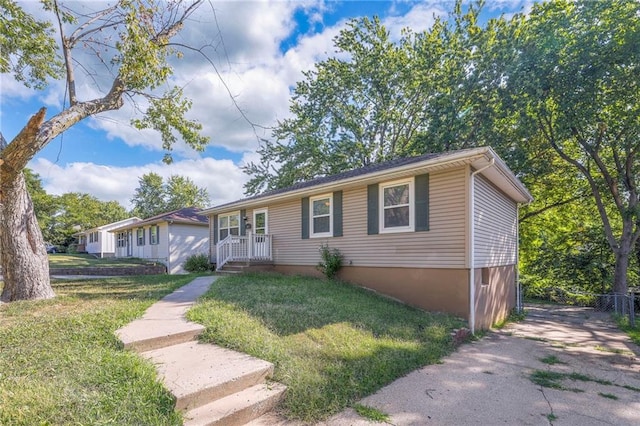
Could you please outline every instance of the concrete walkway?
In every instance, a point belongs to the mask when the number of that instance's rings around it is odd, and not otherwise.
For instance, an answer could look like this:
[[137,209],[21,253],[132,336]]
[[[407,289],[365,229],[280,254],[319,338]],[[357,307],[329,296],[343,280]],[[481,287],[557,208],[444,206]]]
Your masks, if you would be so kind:
[[201,344],[194,340],[206,327],[187,321],[183,315],[209,288],[217,277],[199,277],[154,304],[138,319],[116,331],[118,337],[127,349],[135,350],[154,363],[165,385],[176,399],[176,409],[184,411],[185,425],[242,425],[270,411],[281,399],[286,389],[282,384],[266,382],[273,372],[273,364],[247,355],[210,344]]

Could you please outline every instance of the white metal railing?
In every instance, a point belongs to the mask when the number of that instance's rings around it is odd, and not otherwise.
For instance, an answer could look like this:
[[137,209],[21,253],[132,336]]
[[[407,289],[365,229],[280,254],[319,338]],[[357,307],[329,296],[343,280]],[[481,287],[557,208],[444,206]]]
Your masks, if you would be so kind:
[[272,240],[271,235],[265,234],[250,234],[246,236],[236,236],[230,235],[216,244],[216,253],[217,269],[221,268],[227,263],[231,261],[269,260],[271,260],[272,246]]

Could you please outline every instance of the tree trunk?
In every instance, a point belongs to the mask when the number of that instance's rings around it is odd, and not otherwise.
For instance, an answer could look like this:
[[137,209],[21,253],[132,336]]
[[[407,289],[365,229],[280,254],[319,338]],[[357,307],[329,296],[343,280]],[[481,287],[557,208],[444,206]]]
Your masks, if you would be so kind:
[[0,302],[10,302],[20,300],[47,299],[56,297],[50,284],[48,258],[42,235],[37,222],[32,202],[27,190],[24,175],[20,173],[9,176],[0,165],[0,246],[4,285],[0,298]]
[[629,264],[630,256],[629,251],[625,250],[620,250],[615,252],[615,259],[614,282],[614,288],[613,286],[614,293],[627,294],[628,289],[627,280],[627,272]]

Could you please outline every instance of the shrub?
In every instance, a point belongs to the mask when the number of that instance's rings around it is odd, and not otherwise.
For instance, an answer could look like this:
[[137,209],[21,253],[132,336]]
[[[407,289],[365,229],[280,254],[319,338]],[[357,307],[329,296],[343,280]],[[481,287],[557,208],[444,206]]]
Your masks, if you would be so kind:
[[187,272],[193,272],[191,273],[200,272],[206,272],[211,270],[211,266],[207,254],[195,254],[188,257],[186,261],[184,262],[183,267]]
[[338,249],[334,248],[333,249],[329,248],[328,244],[322,244],[319,249],[321,260],[317,265],[317,269],[323,273],[328,279],[333,279],[336,275],[339,270],[342,266],[343,255],[341,253]]

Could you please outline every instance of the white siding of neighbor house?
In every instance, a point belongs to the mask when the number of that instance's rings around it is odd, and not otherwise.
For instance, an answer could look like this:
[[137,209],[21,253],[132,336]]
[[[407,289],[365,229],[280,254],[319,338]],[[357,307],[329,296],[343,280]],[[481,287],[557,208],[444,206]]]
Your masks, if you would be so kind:
[[[150,225],[144,226],[145,240],[144,245],[140,246],[137,245],[137,227],[132,229],[132,257],[157,260],[167,264],[169,256],[169,241],[168,224],[165,222],[158,224],[159,228],[159,239],[158,244],[150,244]],[[120,247],[120,250],[126,253],[126,249]]]
[[170,224],[168,228],[170,248],[167,266],[170,274],[185,272],[182,266],[188,257],[195,254],[207,254],[209,247],[209,231],[207,226],[198,226],[182,224]]
[[[339,249],[344,256],[346,265],[361,266],[373,266],[455,268],[465,267],[465,230],[466,204],[465,198],[466,178],[465,167],[444,172],[434,172],[430,174],[429,189],[429,231],[391,233],[372,235],[367,235],[367,187],[364,186],[343,191],[343,237],[334,237],[301,239],[301,199],[275,204],[256,206],[256,209],[268,207],[268,231],[273,239],[273,259],[276,264],[291,265],[316,265],[320,259],[318,249],[321,244],[328,243],[330,247]],[[247,208],[247,216],[253,218],[253,211]]]
[[475,191],[474,222],[475,226],[474,241],[475,252],[474,256],[476,268],[483,267],[489,267],[515,264],[517,257],[517,204],[494,186],[483,177],[475,176]]
[[[121,221],[88,230],[82,233],[85,239],[85,249],[89,254],[106,255],[104,254],[120,256],[120,251],[116,252],[116,234],[109,231],[118,227],[141,220],[137,218],[130,218]],[[90,238],[89,237],[91,233],[98,231],[98,242],[89,242]],[[126,256],[126,250],[123,253],[122,256]]]
[[[88,253],[93,254],[115,253],[115,234],[108,232],[108,230],[99,230],[98,233],[98,242],[90,242],[92,243],[87,242],[85,248]],[[90,232],[85,233],[85,238],[89,241],[89,236]]]

